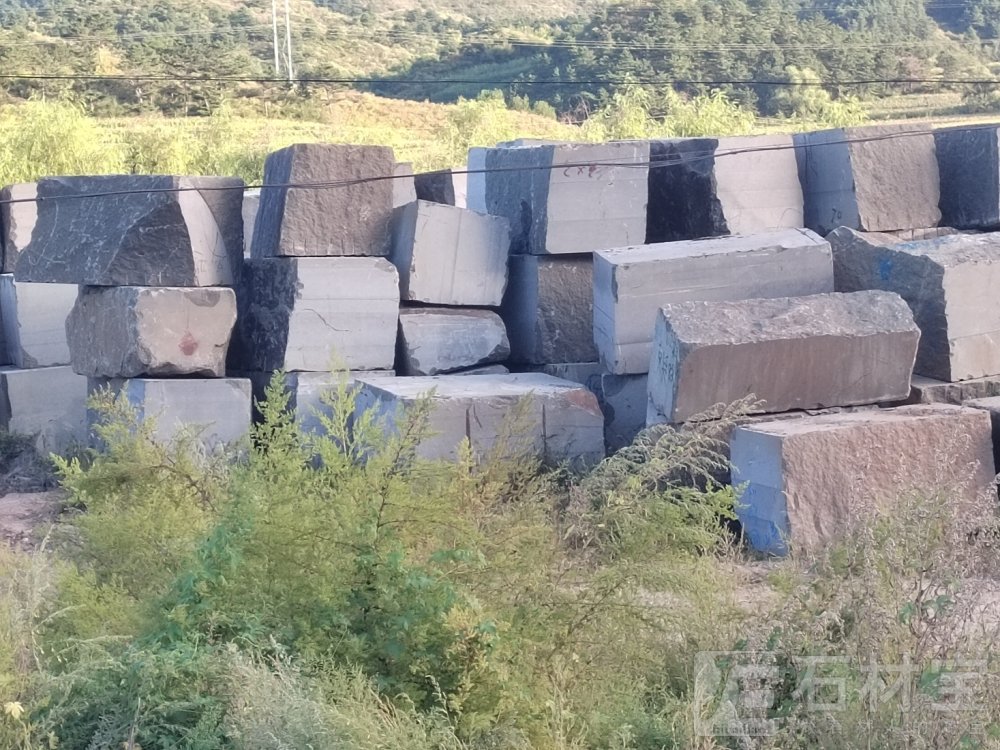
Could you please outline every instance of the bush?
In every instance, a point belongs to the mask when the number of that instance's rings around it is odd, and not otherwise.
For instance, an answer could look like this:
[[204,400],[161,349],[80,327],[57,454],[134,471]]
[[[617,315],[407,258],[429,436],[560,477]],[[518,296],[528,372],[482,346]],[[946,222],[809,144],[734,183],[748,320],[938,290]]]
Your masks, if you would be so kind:
[[[273,734],[278,747],[322,746],[336,736],[355,747],[385,747],[403,737],[415,747],[598,747],[627,740],[635,747],[658,747],[688,735],[676,722],[686,705],[691,648],[716,647],[738,620],[728,598],[732,580],[715,559],[727,551],[716,513],[732,511],[732,492],[689,487],[696,466],[678,472],[700,449],[679,436],[643,443],[630,455],[650,468],[635,482],[614,459],[583,485],[564,472],[544,470],[528,453],[519,428],[524,409],[513,409],[504,433],[487,456],[475,456],[467,445],[455,464],[419,460],[415,448],[427,430],[428,403],[400,415],[400,429],[389,440],[374,413],[354,414],[353,394],[345,383],[326,396],[326,438],[300,432],[277,379],[273,382],[245,458],[224,469],[183,442],[160,447],[121,403],[104,403],[109,421],[101,428],[106,450],[89,461],[61,465],[74,504],[88,508],[75,522],[80,538],[70,552],[75,565],[44,614],[45,649],[30,718],[36,737],[56,736],[62,748],[117,747],[132,740],[143,747],[262,748]],[[250,711],[275,692],[270,713]]]

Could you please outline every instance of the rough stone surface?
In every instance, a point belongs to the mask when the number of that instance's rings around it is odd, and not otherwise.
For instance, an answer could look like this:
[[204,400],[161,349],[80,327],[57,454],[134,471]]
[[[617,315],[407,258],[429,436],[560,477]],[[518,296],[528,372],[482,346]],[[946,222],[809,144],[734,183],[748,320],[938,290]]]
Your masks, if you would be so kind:
[[155,440],[167,443],[186,433],[196,436],[199,441],[208,447],[237,443],[247,435],[251,424],[252,392],[250,379],[241,378],[192,379],[87,379],[88,386],[91,393],[107,389],[118,397],[124,396],[136,410],[141,420],[152,420],[154,427],[152,435]]
[[490,149],[486,157],[486,204],[488,213],[508,218],[512,229],[511,253],[576,254],[641,242],[645,239],[649,150],[648,142],[624,142],[603,144],[567,144]]
[[387,147],[322,144],[297,144],[269,154],[265,163],[264,185],[314,185],[326,183],[324,187],[266,187],[262,189],[261,202],[252,245],[252,257],[257,258],[280,256],[385,256],[389,254],[391,221],[394,202],[395,162],[392,149]]
[[842,227],[827,237],[833,246],[836,289],[845,292],[869,289],[880,289],[897,293],[907,301],[922,332],[915,368],[915,373],[945,381],[961,381],[1000,373],[1000,298],[995,294],[1000,285],[1000,234],[953,235],[930,240],[903,243],[884,235],[859,233]]
[[37,197],[37,183],[20,183],[0,189],[0,243],[3,247],[2,273],[11,275],[14,271],[14,265],[20,252],[30,241],[37,219],[37,206],[34,201]]
[[463,306],[500,306],[507,283],[507,257],[510,238],[509,225],[506,219],[472,212],[465,209],[422,201],[416,201],[396,210],[394,219],[392,261],[399,270],[401,295],[404,301]]
[[989,397],[991,398],[974,399],[966,401],[963,405],[969,408],[984,410],[990,415],[993,441],[993,453],[994,457],[993,470],[995,473],[1000,472],[1000,397]]
[[914,491],[928,498],[939,492],[953,504],[965,503],[988,491],[994,476],[990,418],[985,411],[942,405],[925,405],[771,422],[735,429],[731,442],[734,484],[746,484],[737,512],[747,538],[757,550],[778,555],[821,548],[837,538],[852,520],[876,507],[890,507]]
[[594,339],[602,361],[614,374],[641,374],[648,371],[657,311],[665,304],[688,301],[723,301],[808,295],[834,291],[830,244],[807,230],[786,229],[773,232],[696,241],[665,243],[599,251],[594,258]]
[[250,260],[245,264],[242,284],[238,290],[238,322],[230,352],[230,369],[267,372],[275,370],[329,372],[332,366],[357,370],[392,369],[395,355],[399,301],[398,276],[395,268],[384,258],[274,258]]
[[996,397],[1000,396],[1000,376],[993,376],[952,383],[938,380],[915,374],[911,380],[911,392],[908,400],[893,405],[927,404],[944,404],[961,405],[970,400]]
[[971,127],[945,128],[934,131],[937,158],[940,172],[942,222],[959,229],[994,229],[1000,227],[1000,128],[978,125]]
[[803,223],[803,195],[799,180],[792,137],[784,135],[720,138],[685,138],[650,142],[649,200],[646,243],[678,241],[731,234],[747,234],[771,229],[801,227]]
[[0,368],[0,426],[9,433],[33,436],[36,447],[41,454],[62,453],[75,446],[85,444],[87,437],[87,379],[76,374],[67,366],[28,369]]
[[394,168],[393,191],[393,207],[397,208],[413,202],[417,200],[417,195],[415,185],[415,180],[412,163],[397,163]]
[[95,285],[184,286],[232,286],[243,258],[243,182],[237,178],[152,176],[119,176],[45,178],[37,183],[37,211],[30,237],[17,254],[12,268],[18,281]]
[[69,339],[73,370],[79,374],[90,377],[122,378],[197,375],[204,377],[221,377],[225,375],[227,351],[237,315],[236,296],[232,289],[220,288],[82,287],[64,328]]
[[448,205],[463,208],[467,208],[467,187],[468,179],[465,166],[453,169],[441,170],[419,174],[415,176],[415,187],[417,199],[435,203]]
[[650,403],[672,423],[684,422],[720,404],[728,404],[752,394],[763,403],[758,411],[775,413],[795,410],[876,403],[906,398],[910,390],[910,379],[920,333],[905,302],[897,295],[883,291],[727,302],[689,302],[666,305],[657,318],[649,380]]
[[596,360],[598,355],[594,345],[593,316],[593,260],[590,256],[570,258],[548,258],[533,256],[512,256],[510,260],[510,277],[501,312],[511,342],[511,360],[518,363],[537,365]]
[[510,346],[503,321],[495,312],[484,310],[468,310],[437,308],[417,308],[400,310],[399,369],[402,375],[410,376],[443,374],[485,364],[501,362],[507,359],[510,353]]
[[576,466],[590,466],[604,457],[603,417],[594,395],[579,385],[536,373],[514,375],[450,376],[363,380],[358,397],[358,408],[377,407],[392,421],[399,407],[412,404],[420,397],[433,391],[430,429],[434,434],[422,441],[417,452],[425,458],[452,460],[456,458],[458,445],[467,437],[479,456],[485,456],[494,446],[521,400],[527,399],[525,421],[518,433],[542,460],[554,463],[568,462]]
[[260,202],[260,189],[253,189],[244,191],[242,211],[243,222],[244,254],[245,258],[250,256],[253,233]]
[[824,235],[841,226],[871,232],[936,227],[940,221],[940,183],[934,136],[920,125],[884,125],[831,130],[795,135],[795,142],[805,200],[805,226]]
[[78,287],[74,284],[47,284],[15,281],[12,274],[0,275],[0,308],[2,315],[7,360],[18,368],[29,368],[68,365],[71,360],[66,327],[67,318],[76,300]]

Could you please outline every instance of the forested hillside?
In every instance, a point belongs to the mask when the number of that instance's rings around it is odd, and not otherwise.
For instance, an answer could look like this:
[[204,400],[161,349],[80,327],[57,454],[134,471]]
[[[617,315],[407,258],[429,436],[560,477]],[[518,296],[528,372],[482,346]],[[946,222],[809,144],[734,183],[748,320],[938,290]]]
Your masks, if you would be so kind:
[[[781,88],[774,83],[800,80],[951,79],[992,77],[989,65],[997,59],[996,38],[1000,32],[1000,0],[656,0],[640,3],[609,3],[598,0],[557,0],[551,2],[464,0],[293,0],[291,18],[294,70],[299,79],[381,79],[374,83],[345,83],[387,96],[448,101],[499,87],[512,96],[546,100],[563,112],[590,112],[626,80],[686,81],[673,87],[697,93],[719,88],[768,115],[781,110]],[[184,76],[258,79],[275,77],[270,0],[135,0],[127,4],[110,0],[0,0],[0,72],[6,75],[114,76],[116,80],[4,79],[8,95],[21,100],[36,94],[74,96],[98,115],[156,111],[172,114],[206,114],[225,98],[258,102],[290,99],[284,86],[253,81],[200,83],[142,80],[149,76]],[[899,87],[870,85],[831,91],[854,95],[893,93]],[[332,87],[326,83],[299,86],[294,98],[319,97]],[[727,81],[758,81],[737,86]]]

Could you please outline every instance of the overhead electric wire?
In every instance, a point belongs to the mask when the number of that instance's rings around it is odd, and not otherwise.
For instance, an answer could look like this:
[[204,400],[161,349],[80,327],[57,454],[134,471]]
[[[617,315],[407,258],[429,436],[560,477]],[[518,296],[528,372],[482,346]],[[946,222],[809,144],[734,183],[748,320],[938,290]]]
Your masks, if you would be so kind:
[[444,85],[551,85],[555,86],[604,85],[749,86],[780,86],[803,87],[931,84],[954,85],[990,85],[1000,83],[1000,79],[988,78],[881,78],[842,80],[796,81],[765,79],[705,79],[649,78],[537,79],[518,80],[438,78],[424,79],[371,78],[349,77],[301,77],[292,79],[264,76],[178,76],[135,74],[72,74],[0,73],[0,80],[106,81],[131,81],[187,83],[211,82],[234,83],[319,84],[356,85],[360,84],[395,85],[431,84]]
[[[352,179],[304,183],[299,182],[241,185],[198,186],[116,190],[66,195],[0,199],[0,205],[53,202],[63,200],[93,199],[165,193],[199,192],[256,189],[333,189],[439,173],[440,169],[413,175],[377,175]],[[596,159],[552,165],[497,167],[478,169],[450,170],[453,174],[466,175],[537,171],[567,170],[592,167],[650,169],[664,168],[731,156],[802,149],[807,145],[793,143],[723,149],[711,149],[689,152],[671,160],[624,161],[613,159]],[[932,135],[937,128],[914,129],[830,140],[814,145],[820,147],[876,142],[904,138]],[[965,129],[971,131],[1000,129],[1000,123],[988,125],[972,125]],[[638,141],[660,140],[686,140],[682,139],[655,138]],[[129,177],[141,177],[144,175],[123,175]],[[637,142],[628,140],[615,143]],[[100,175],[88,175],[92,178]]]

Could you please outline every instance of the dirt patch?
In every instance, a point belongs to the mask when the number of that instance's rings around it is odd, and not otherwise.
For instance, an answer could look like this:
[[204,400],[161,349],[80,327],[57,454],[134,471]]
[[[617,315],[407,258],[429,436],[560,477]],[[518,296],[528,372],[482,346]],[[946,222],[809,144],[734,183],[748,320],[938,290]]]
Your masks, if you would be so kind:
[[65,493],[59,490],[45,492],[25,493],[10,493],[0,498],[0,542],[23,549],[31,549],[39,542],[46,529],[56,522],[62,510]]

